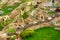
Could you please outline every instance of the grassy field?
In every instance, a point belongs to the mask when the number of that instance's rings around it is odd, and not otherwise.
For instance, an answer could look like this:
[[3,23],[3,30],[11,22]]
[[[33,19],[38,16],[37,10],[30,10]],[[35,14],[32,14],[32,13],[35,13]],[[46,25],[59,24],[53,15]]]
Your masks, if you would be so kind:
[[60,40],[60,31],[53,29],[55,28],[46,27],[48,28],[43,28],[36,30],[34,34],[30,37],[23,39],[26,40]]

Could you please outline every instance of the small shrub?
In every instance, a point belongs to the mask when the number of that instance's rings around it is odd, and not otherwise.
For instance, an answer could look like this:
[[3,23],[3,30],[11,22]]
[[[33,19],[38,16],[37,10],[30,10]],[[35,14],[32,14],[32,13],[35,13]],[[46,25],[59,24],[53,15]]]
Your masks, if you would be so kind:
[[3,22],[3,25],[9,25],[7,24],[11,23],[12,20],[11,19],[7,19],[7,20]]
[[9,40],[15,40],[16,35],[12,35],[12,37],[11,35]]
[[20,35],[22,38],[26,38],[27,37],[32,36],[32,35],[34,32],[34,30],[26,30],[22,31]]
[[44,8],[40,8],[42,10],[46,10]]
[[3,28],[3,25],[4,24],[0,23],[0,32]]
[[28,15],[29,17],[28,12],[26,12],[22,15],[23,19],[24,19],[28,17]]
[[6,33],[12,35],[14,32],[15,34],[15,29],[13,27],[9,27],[11,28],[6,29]]
[[51,11],[49,11],[48,14],[55,14],[55,12]]

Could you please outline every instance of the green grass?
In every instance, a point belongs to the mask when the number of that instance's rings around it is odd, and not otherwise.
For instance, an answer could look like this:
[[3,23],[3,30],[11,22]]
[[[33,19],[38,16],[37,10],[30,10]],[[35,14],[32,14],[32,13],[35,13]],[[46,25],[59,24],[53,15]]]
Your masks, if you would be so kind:
[[[1,8],[0,11],[4,11],[3,15],[11,14],[9,13],[11,12],[17,7],[21,4],[19,3],[17,3],[13,6],[7,6],[6,4],[2,6],[2,10]],[[10,8],[11,8],[11,10],[7,10]]]
[[45,28],[42,28],[35,31],[35,34],[34,34],[30,37],[23,39],[26,40],[60,40],[60,31],[54,29],[49,27]]
[[48,11],[47,15],[48,14],[52,14],[52,15],[56,13],[52,11]]

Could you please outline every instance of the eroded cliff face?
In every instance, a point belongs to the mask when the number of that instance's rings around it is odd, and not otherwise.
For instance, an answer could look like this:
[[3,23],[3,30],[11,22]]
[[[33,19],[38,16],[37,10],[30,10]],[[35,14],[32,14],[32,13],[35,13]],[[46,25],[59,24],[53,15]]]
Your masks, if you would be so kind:
[[[17,30],[16,29],[19,29],[20,28],[20,30],[17,31],[16,32],[20,33],[21,30],[23,30],[23,29],[32,29],[32,30],[38,29],[38,28],[42,28],[47,26],[55,26],[55,23],[57,24],[56,22],[58,22],[60,20],[60,17],[56,17],[57,15],[55,15],[56,13],[54,15],[52,15],[52,12],[49,11],[52,11],[52,10],[55,11],[56,10],[56,8],[50,8],[48,6],[46,6],[45,7],[42,4],[46,3],[46,5],[49,5],[50,3],[49,3],[50,2],[49,0],[42,0],[42,1],[41,0],[32,0],[32,2],[30,1],[29,2],[25,2],[20,4],[15,9],[13,9],[13,11],[11,11],[9,15],[7,14],[7,16],[3,16],[3,17],[2,16],[0,17],[0,22],[1,20],[4,21],[3,24],[4,25],[4,28],[2,29],[2,32],[6,32],[6,29],[9,29],[10,27],[13,27],[13,29]],[[9,8],[9,6],[13,6],[15,3],[20,3],[21,2],[21,0],[3,0],[0,2],[0,4],[2,4],[4,6],[6,3]],[[0,32],[2,35],[1,35],[2,38],[0,38],[2,40],[6,39],[6,37],[8,37],[8,35],[6,35],[7,33],[5,34],[5,33],[3,33],[3,34]],[[5,21],[8,20],[9,23],[8,24]],[[47,14],[49,12],[49,14]],[[58,19],[57,21],[56,19]],[[16,5],[14,6],[15,7]],[[60,14],[57,14],[60,15]],[[60,26],[60,25],[57,25]],[[21,8],[23,8],[21,9]],[[26,17],[24,18],[24,17]],[[10,22],[10,21],[12,21]],[[5,25],[4,24],[5,23]],[[51,23],[53,23],[51,24]],[[5,38],[3,39],[3,38]],[[31,4],[32,4],[32,5]],[[31,5],[31,6],[30,5]],[[5,9],[6,10],[6,9]],[[8,19],[9,19],[9,20]],[[11,20],[10,20],[11,19]],[[6,24],[7,24],[7,25]],[[5,37],[4,37],[5,36]]]

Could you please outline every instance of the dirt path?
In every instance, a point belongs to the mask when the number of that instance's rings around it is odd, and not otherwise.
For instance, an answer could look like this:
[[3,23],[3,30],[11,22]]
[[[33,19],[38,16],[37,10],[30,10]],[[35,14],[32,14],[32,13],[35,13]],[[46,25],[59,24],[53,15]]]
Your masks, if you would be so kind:
[[12,11],[9,16],[10,18],[14,18],[15,17],[21,13],[18,9],[19,7],[20,9],[20,5],[16,8],[14,8],[16,9]]
[[52,20],[48,22],[44,22],[40,24],[32,26],[26,29],[28,29],[35,30],[39,28],[42,28],[48,26],[52,26],[51,23],[52,21],[56,21],[56,22],[60,20],[60,17],[57,17]]

